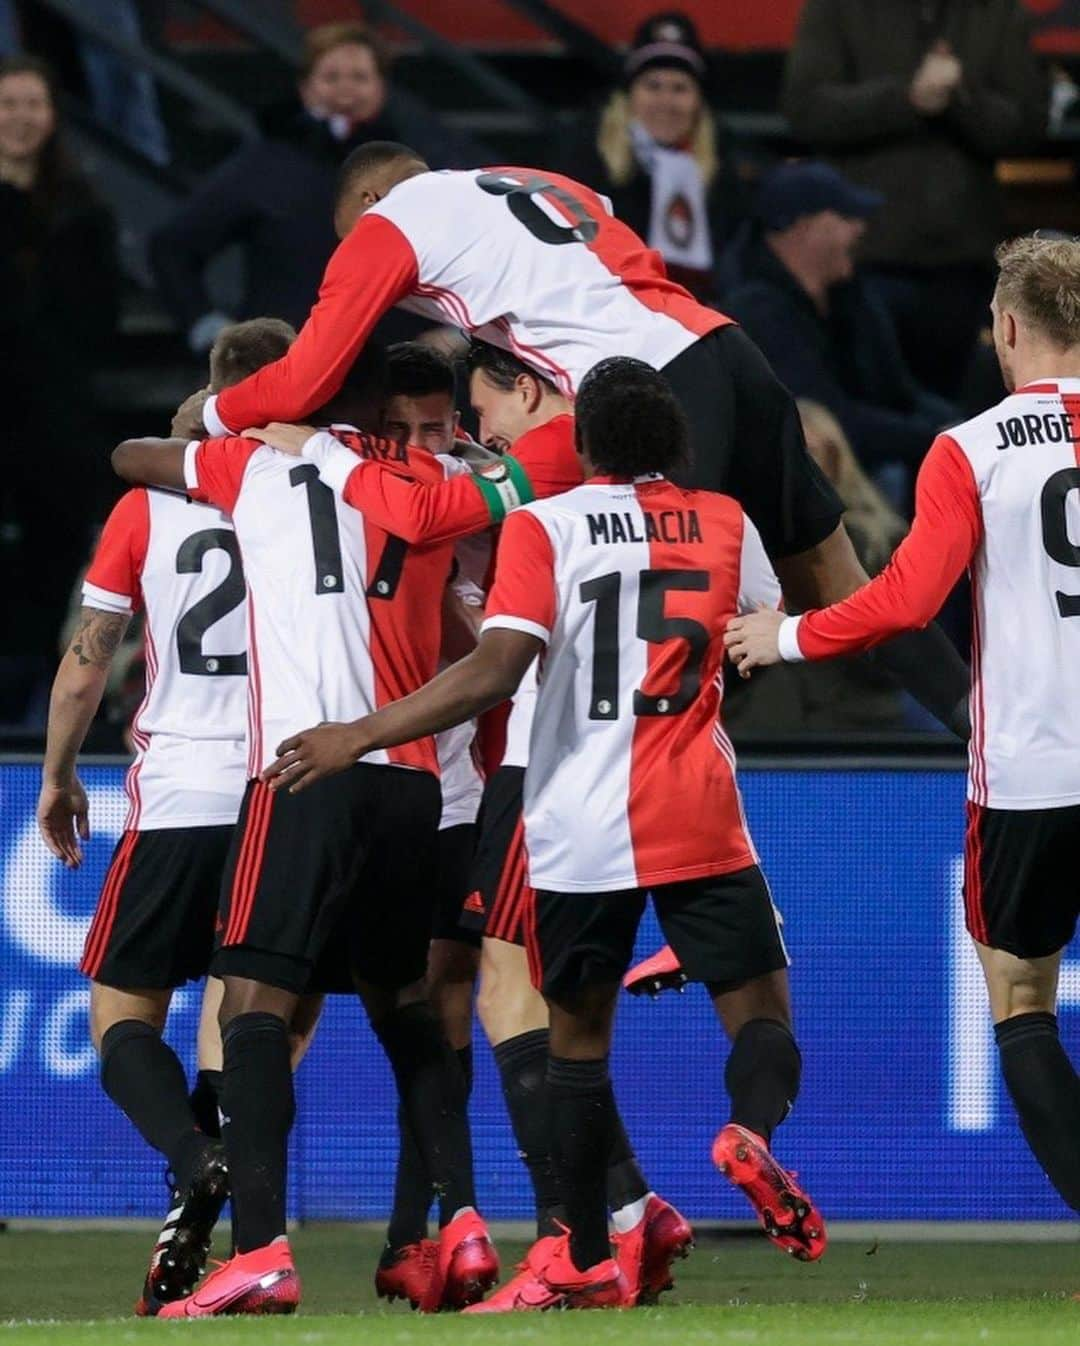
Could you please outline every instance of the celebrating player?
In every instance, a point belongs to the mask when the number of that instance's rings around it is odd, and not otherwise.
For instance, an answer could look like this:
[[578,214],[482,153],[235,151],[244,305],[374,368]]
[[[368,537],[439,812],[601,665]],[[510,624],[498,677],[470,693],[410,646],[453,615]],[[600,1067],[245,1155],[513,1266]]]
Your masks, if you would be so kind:
[[[154,1248],[136,1313],[149,1314],[192,1291],[209,1249],[210,1236],[229,1188],[224,1153],[212,1127],[192,1110],[183,1065],[161,1036],[174,988],[208,972],[220,881],[246,782],[246,594],[236,538],[229,517],[211,504],[192,504],[183,494],[139,487],[125,494],[110,514],[84,582],[81,618],[52,689],[38,821],[47,846],[70,867],[82,863],[81,841],[89,836],[86,794],[76,774],[76,760],[105,688],[111,660],[135,611],[145,613],[146,693],[131,728],[137,754],[124,784],[131,805],[86,940],[81,969],[91,979],[90,1034],[100,1057],[102,1087],[151,1145],[167,1158],[173,1178],[169,1213]],[[219,389],[280,355],[295,337],[294,329],[276,319],[257,319],[223,329],[210,355],[210,387]],[[217,1065],[202,1047],[200,1063]]]
[[[190,424],[191,434],[223,433],[276,422],[299,422],[333,394],[381,315],[396,304],[443,323],[450,322],[522,358],[570,398],[589,369],[605,356],[632,355],[662,370],[688,418],[694,458],[686,483],[733,494],[756,524],[782,582],[788,604],[799,609],[844,597],[867,579],[840,522],[843,506],[807,455],[796,407],[755,346],[732,320],[698,303],[667,276],[662,259],[610,213],[609,203],[581,183],[525,167],[433,173],[412,149],[390,142],[371,142],[352,152],[342,169],[335,219],[341,243],[327,267],[317,303],[288,356],[239,386],[210,399]],[[946,723],[965,733],[966,669],[937,628],[893,643],[879,657]]]
[[[286,1147],[295,1109],[285,1026],[328,951],[346,962],[393,1069],[408,1122],[440,1194],[440,1244],[424,1307],[470,1303],[494,1280],[499,1264],[475,1205],[464,1083],[460,1067],[423,995],[431,923],[432,873],[440,800],[434,744],[429,736],[377,756],[308,801],[277,798],[256,778],[289,725],[374,708],[420,685],[436,671],[441,601],[452,558],[449,546],[410,549],[345,506],[314,470],[248,438],[184,441],[128,441],[113,452],[114,467],[127,479],[174,486],[183,481],[194,498],[213,503],[231,515],[243,553],[249,593],[249,780],[222,890],[219,938],[211,966],[226,984],[221,1013],[224,1047],[223,1130],[231,1182],[237,1254],[190,1296],[165,1306],[163,1316],[184,1317],[243,1312],[292,1311],[301,1293],[285,1231]],[[436,458],[356,435],[357,448],[394,459],[403,470],[432,481],[447,470]],[[378,407],[326,407],[325,419],[376,420],[384,395],[356,370],[361,389]]]
[[[515,693],[506,726],[502,760],[485,785],[476,858],[461,924],[483,935],[478,1011],[498,1065],[504,1098],[533,1189],[538,1239],[556,1234],[565,1217],[551,1158],[551,1122],[545,1098],[549,1041],[547,1004],[531,983],[525,949],[525,911],[530,896],[522,827],[522,793],[536,693],[536,669],[530,669]],[[481,528],[488,519],[503,518],[506,506],[532,490],[521,474],[527,468],[545,496],[579,485],[582,479],[568,400],[548,381],[506,351],[475,341],[468,356],[469,393],[485,442],[510,451],[495,472],[427,487],[367,466],[330,434],[313,434],[310,428],[276,426],[257,433],[290,452],[303,452],[370,519],[415,542]],[[671,1286],[672,1261],[687,1252],[693,1237],[689,1224],[672,1206],[650,1190],[620,1120],[615,1131],[608,1168],[608,1201],[616,1231],[617,1256],[635,1296],[643,1303]],[[545,1293],[528,1264],[485,1302],[485,1311],[504,1311]]]
[[678,488],[665,477],[686,456],[686,424],[663,378],[639,360],[603,360],[583,381],[576,405],[576,433],[587,479],[583,487],[513,513],[503,529],[495,583],[478,649],[416,694],[353,724],[322,725],[286,740],[263,778],[302,791],[368,752],[449,726],[513,693],[537,655],[544,654],[524,789],[524,835],[534,899],[525,918],[532,973],[550,1008],[551,1036],[547,1081],[554,1163],[570,1234],[538,1240],[527,1259],[540,1293],[514,1307],[625,1305],[633,1294],[609,1247],[606,1212],[606,1169],[618,1124],[607,1066],[616,996],[649,891],[666,932],[690,976],[706,983],[733,1045],[726,1072],[733,1113],[714,1143],[714,1160],[755,1202],[769,1236],[801,1258],[817,1258],[826,1245],[819,1213],[768,1151],[772,1130],[785,1118],[798,1091],[801,1062],[791,1030],[785,952],[772,902],[747,832],[734,776],[734,754],[718,719],[723,630],[733,611],[779,599],[779,587],[754,527],[730,497]]
[[996,407],[936,438],[918,477],[914,525],[884,572],[852,597],[832,607],[791,619],[758,613],[732,622],[725,641],[741,673],[781,660],[826,658],[859,650],[931,619],[968,567],[973,597],[971,718],[964,884],[966,922],[984,971],[1003,1074],[1030,1148],[1065,1201],[1080,1212],[1080,1080],[1059,1039],[1056,1015],[1057,981],[1062,952],[1075,933],[1080,894],[1073,865],[1080,820],[1080,720],[1075,705],[1080,661],[1080,286],[1080,243],[1027,237],[999,248],[1000,273],[992,308],[995,346],[1009,396]]
[[[427,993],[459,1062],[468,1096],[472,1087],[473,994],[479,958],[480,935],[463,929],[458,921],[468,887],[483,780],[473,756],[474,724],[468,723],[436,736],[442,798],[434,881],[433,923],[427,974]],[[456,439],[455,376],[452,364],[438,352],[416,341],[391,346],[387,357],[388,393],[382,424],[383,432],[397,444],[436,454],[449,454],[466,441]],[[404,1297],[417,1307],[427,1292],[439,1246],[427,1237],[427,1216],[434,1197],[433,1181],[403,1110],[399,1110],[400,1147],[387,1240],[376,1274],[376,1290],[381,1297]],[[444,595],[442,651],[444,658],[457,658],[475,647],[484,594],[470,574],[484,576],[490,545],[480,547],[477,556],[463,543],[455,550],[455,576]]]

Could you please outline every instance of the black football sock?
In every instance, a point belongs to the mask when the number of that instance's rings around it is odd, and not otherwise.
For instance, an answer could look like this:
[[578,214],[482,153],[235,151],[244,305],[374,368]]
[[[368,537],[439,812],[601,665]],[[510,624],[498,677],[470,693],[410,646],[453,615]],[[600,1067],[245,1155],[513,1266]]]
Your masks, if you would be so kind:
[[1019,1117],[1020,1124],[1029,1147],[1060,1195],[1074,1210],[1080,1212],[1080,1078],[1059,1039],[1056,1015],[1044,1012],[1031,1012],[1006,1019],[994,1027],[1004,1079]]
[[616,1123],[611,1154],[609,1155],[606,1181],[607,1201],[617,1230],[624,1232],[638,1223],[644,1213],[645,1198],[649,1195],[650,1189],[642,1173],[613,1098]]
[[612,1256],[608,1234],[606,1186],[608,1165],[619,1123],[609,1076],[607,1057],[591,1060],[575,1060],[551,1056],[548,1063],[547,1080],[553,1162],[570,1230],[570,1250],[573,1264],[583,1271]]
[[469,1044],[455,1050],[465,1087],[466,1100],[470,1099],[474,1081],[473,1052],[473,1045]]
[[128,1019],[115,1024],[105,1032],[101,1046],[101,1082],[106,1093],[127,1116],[148,1143],[166,1157],[179,1187],[185,1187],[190,1178],[192,1165],[208,1141],[198,1130],[188,1097],[187,1080],[180,1061],[155,1028],[140,1020]]
[[373,1026],[394,1071],[400,1101],[421,1157],[439,1202],[440,1227],[445,1226],[460,1208],[476,1205],[470,1132],[467,1117],[464,1081],[460,1065],[444,1034],[440,1022],[427,1003],[416,1003],[396,1009]]
[[394,1251],[427,1238],[427,1220],[434,1193],[433,1183],[410,1125],[404,1105],[399,1103],[397,1118],[399,1134],[399,1149],[394,1188],[393,1205],[387,1232],[387,1245]]
[[220,1138],[220,1120],[219,1109],[222,1081],[222,1072],[214,1070],[198,1070],[195,1085],[190,1095],[190,1104],[198,1126],[204,1135],[213,1138]]
[[224,1064],[222,1098],[222,1132],[230,1174],[236,1253],[244,1253],[268,1244],[285,1233],[287,1143],[295,1112],[295,1105],[287,1028],[282,1018],[266,1012],[250,1012],[236,1016],[223,1031]]
[[725,1084],[731,1100],[730,1121],[748,1129],[769,1142],[775,1129],[787,1116],[798,1094],[801,1076],[801,1055],[792,1033],[784,1024],[772,1019],[758,1018],[747,1021],[736,1035],[725,1069]]
[[566,1217],[550,1152],[546,1077],[549,1051],[549,1032],[539,1028],[505,1040],[494,1047],[493,1052],[500,1074],[503,1094],[520,1156],[528,1171],[534,1194],[538,1237],[557,1234]]

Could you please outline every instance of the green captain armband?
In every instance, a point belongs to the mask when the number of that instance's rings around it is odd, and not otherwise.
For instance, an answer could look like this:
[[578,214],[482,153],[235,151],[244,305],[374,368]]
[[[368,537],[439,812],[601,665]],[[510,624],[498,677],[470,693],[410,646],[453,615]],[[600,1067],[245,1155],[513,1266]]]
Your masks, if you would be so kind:
[[500,523],[508,513],[520,506],[532,502],[536,497],[534,489],[526,471],[512,455],[504,455],[499,462],[473,475],[472,480],[481,492],[488,507],[492,523]]

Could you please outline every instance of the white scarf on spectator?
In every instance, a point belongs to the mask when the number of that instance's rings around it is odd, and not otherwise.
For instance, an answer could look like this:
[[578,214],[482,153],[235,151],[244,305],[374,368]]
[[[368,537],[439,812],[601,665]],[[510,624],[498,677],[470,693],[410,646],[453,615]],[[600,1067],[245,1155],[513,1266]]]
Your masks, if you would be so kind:
[[649,246],[659,251],[666,261],[678,266],[701,271],[712,270],[713,258],[706,204],[705,186],[699,167],[690,152],[660,145],[637,121],[631,121],[629,128],[635,157],[641,168],[651,178],[651,208],[647,241]]

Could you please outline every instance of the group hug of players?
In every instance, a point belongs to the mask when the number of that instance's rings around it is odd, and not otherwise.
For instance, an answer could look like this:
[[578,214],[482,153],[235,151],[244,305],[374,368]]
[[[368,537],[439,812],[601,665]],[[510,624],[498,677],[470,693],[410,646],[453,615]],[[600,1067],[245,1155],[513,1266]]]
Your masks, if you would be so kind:
[[[804,1261],[826,1249],[822,1215],[771,1152],[772,1135],[797,1099],[800,1076],[781,927],[746,824],[720,710],[724,654],[740,668],[882,648],[876,657],[972,745],[964,902],[987,978],[1005,1075],[1029,1142],[1060,1192],[1080,1210],[1080,1084],[1056,1034],[1056,967],[1079,907],[1064,848],[1080,820],[1080,731],[1068,697],[1080,603],[1066,588],[1080,540],[1080,381],[1080,245],[1022,240],[1003,250],[994,331],[1011,398],[936,439],[919,479],[915,525],[887,570],[868,584],[841,525],[842,505],[806,453],[793,403],[739,327],[693,300],[598,195],[571,180],[517,168],[432,174],[409,148],[379,141],[355,151],[343,168],[335,222],[342,239],[303,331],[263,318],[225,330],[211,353],[210,383],[179,408],[169,439],[126,440],[112,464],[132,487],[111,513],[84,583],[82,617],[53,687],[39,821],[52,852],[76,866],[89,828],[75,761],[132,613],[144,611],[147,695],[133,723],[128,813],[82,956],[104,1089],[171,1168],[172,1205],[154,1248],[137,1312],[172,1317],[292,1311],[301,1292],[286,1233],[286,1147],[294,1113],[293,1077],[328,993],[358,993],[398,1085],[400,1148],[391,1220],[375,1286],[426,1311],[625,1307],[656,1300],[693,1239],[687,1220],[648,1186],[620,1119],[607,1069],[616,1000],[647,898],[668,940],[655,976],[704,983],[731,1044],[724,1076],[729,1102],[711,1157],[751,1201],[770,1240]],[[468,1117],[474,984],[534,1199],[538,1234],[523,1264],[492,1294],[500,1267],[475,1194]],[[467,378],[480,444],[456,432],[454,369],[426,346],[379,347],[368,337],[393,304],[470,333]],[[173,987],[207,974],[196,1088],[161,1035]],[[969,566],[975,603],[970,729],[966,668],[930,619]],[[200,1283],[214,1225],[231,1198],[233,1255]]]

